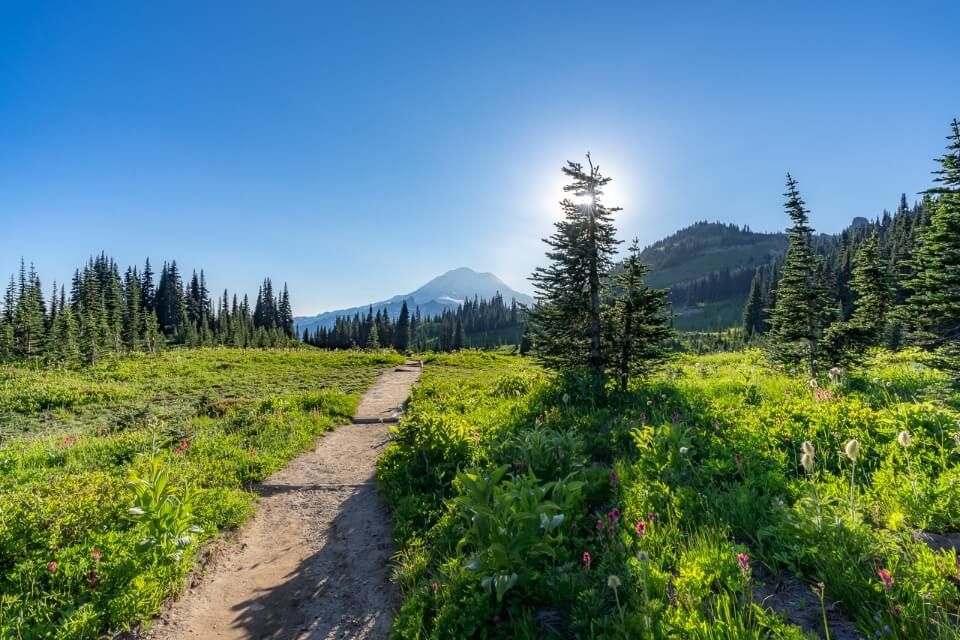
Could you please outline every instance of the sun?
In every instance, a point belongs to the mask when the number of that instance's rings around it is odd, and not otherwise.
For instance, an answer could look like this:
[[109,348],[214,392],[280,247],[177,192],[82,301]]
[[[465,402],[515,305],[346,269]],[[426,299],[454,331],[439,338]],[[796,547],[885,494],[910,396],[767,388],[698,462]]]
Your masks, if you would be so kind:
[[[557,220],[561,214],[560,203],[565,197],[576,204],[585,205],[592,204],[589,196],[576,196],[563,190],[564,185],[568,184],[568,178],[562,172],[555,161],[549,168],[545,166],[542,171],[542,178],[536,182],[541,185],[536,192],[536,209],[538,214],[551,220]],[[613,178],[603,189],[599,202],[608,207],[622,207],[625,213],[629,213],[631,188],[630,177],[625,171],[625,166],[614,162],[604,162],[600,164],[603,175]]]

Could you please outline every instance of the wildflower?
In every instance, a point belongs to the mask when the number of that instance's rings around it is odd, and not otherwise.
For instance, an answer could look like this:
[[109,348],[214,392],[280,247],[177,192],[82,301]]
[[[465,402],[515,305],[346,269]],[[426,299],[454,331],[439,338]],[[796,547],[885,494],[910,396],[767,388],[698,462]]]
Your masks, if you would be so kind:
[[828,373],[832,381],[835,382],[841,377],[843,373],[843,369],[835,366],[830,369]]
[[54,573],[57,572],[58,568],[58,564],[56,561],[52,561],[47,564],[47,569],[50,573]]
[[860,445],[859,441],[855,439],[850,439],[846,444],[844,448],[844,453],[850,460],[855,462],[859,458],[860,452]]
[[174,450],[174,453],[178,455],[183,455],[187,451],[190,446],[190,441],[187,439],[183,439]]
[[97,586],[98,582],[98,576],[95,570],[90,570],[87,575],[88,583],[88,589],[95,590]]
[[815,454],[815,447],[811,441],[807,440],[801,444],[801,452],[814,456]]
[[493,618],[493,623],[496,627],[501,625],[502,621],[499,615],[495,615]]
[[616,525],[621,515],[619,508],[614,508],[608,512],[607,517],[611,524],[611,528]]
[[616,488],[618,484],[618,475],[616,470],[611,470],[609,475],[611,487]]
[[818,388],[818,382],[815,378],[811,378],[807,383],[810,388],[814,389]]
[[645,424],[647,420],[647,416],[645,412],[641,412],[640,416],[640,420],[641,424]]
[[647,520],[652,523],[655,519],[656,517],[656,513],[652,512],[648,512],[647,516]]
[[652,406],[652,400],[648,400],[646,403],[647,406]]
[[619,578],[615,575],[609,575],[607,581],[607,586],[612,589],[616,589],[621,586],[621,582]]
[[588,571],[591,567],[592,562],[592,558],[591,554],[587,551],[583,552],[582,560],[585,567]]
[[737,555],[737,559],[739,568],[744,577],[748,576],[750,572],[750,558],[746,553],[740,552]]
[[564,404],[569,404],[570,400],[570,398],[569,394],[565,393],[564,394],[562,398]]
[[603,520],[599,518],[596,524],[596,530],[599,534],[603,532],[605,528],[605,524]]
[[896,616],[900,616],[902,613],[902,608],[899,604],[894,604],[891,608],[890,610],[892,614]]
[[438,592],[439,588],[439,584],[437,582],[433,582],[431,585],[431,588],[434,593]]
[[738,452],[734,454],[734,461],[736,466],[738,470],[742,470],[743,462],[742,454]]
[[102,553],[100,549],[95,546],[91,551],[91,557],[94,563],[97,564],[101,561]]
[[886,568],[882,568],[877,571],[877,573],[883,583],[884,589],[888,590],[894,585],[894,580],[890,572]]
[[635,531],[640,537],[644,537],[647,525],[644,521],[640,520],[635,525]]
[[801,465],[807,474],[813,473],[815,466],[815,460],[813,455],[808,453],[802,453],[800,461]]
[[673,413],[671,417],[671,421],[675,424],[679,423],[681,418],[681,417],[679,413]]
[[685,446],[684,447],[680,447],[679,451],[680,455],[687,455],[688,451],[689,453],[689,448]]
[[902,430],[897,437],[897,441],[903,449],[908,449],[912,445],[913,441],[913,437],[911,433],[907,430]]

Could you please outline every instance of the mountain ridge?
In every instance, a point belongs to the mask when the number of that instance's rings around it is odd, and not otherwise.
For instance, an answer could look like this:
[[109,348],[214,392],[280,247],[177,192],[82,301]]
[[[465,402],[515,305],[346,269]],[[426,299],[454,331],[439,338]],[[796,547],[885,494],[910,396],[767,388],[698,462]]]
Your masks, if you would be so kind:
[[372,308],[373,312],[387,312],[391,318],[397,318],[405,301],[411,313],[418,308],[422,316],[429,317],[441,314],[445,310],[454,308],[463,304],[464,300],[473,298],[490,299],[499,293],[508,303],[511,298],[524,305],[530,305],[534,302],[531,296],[513,289],[492,272],[479,272],[467,267],[459,267],[450,270],[432,279],[410,293],[395,295],[387,299],[354,307],[329,311],[311,316],[299,316],[294,318],[298,336],[306,329],[312,332],[319,327],[331,328],[338,317],[351,317],[359,313],[364,315]]

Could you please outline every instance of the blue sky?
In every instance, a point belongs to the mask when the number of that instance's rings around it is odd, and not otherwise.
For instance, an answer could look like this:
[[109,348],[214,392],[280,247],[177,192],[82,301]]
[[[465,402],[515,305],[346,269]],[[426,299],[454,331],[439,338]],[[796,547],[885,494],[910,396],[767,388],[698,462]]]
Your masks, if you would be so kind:
[[124,264],[175,258],[186,269],[204,266],[213,289],[252,290],[263,276],[289,282],[296,312],[306,314],[380,299],[415,288],[438,273],[461,265],[496,273],[517,289],[529,290],[525,277],[543,259],[540,238],[550,233],[562,182],[559,167],[587,151],[615,178],[610,195],[626,208],[619,222],[621,236],[649,243],[697,219],[718,219],[772,231],[786,226],[780,203],[785,170],[797,176],[817,230],[838,231],[856,215],[873,216],[925,187],[952,117],[960,115],[958,2],[533,3],[119,2],[14,3],[0,2],[0,276],[15,271],[21,255],[36,263],[45,282],[64,279],[92,253],[104,250]]

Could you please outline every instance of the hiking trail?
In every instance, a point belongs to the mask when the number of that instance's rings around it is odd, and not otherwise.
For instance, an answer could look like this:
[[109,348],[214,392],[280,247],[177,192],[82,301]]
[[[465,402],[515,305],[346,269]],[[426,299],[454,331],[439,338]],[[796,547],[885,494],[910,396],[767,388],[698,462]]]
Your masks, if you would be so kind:
[[174,601],[166,605],[147,636],[151,640],[207,639],[212,640],[265,639],[276,640],[324,640],[338,638],[387,639],[394,609],[399,605],[399,594],[390,580],[389,560],[393,552],[391,519],[375,487],[375,463],[389,440],[388,423],[396,422],[423,367],[415,362],[384,371],[362,397],[353,424],[341,426],[317,440],[313,450],[301,455],[255,488],[260,497],[255,515],[228,541],[215,544],[201,574],[193,575],[193,584]]

